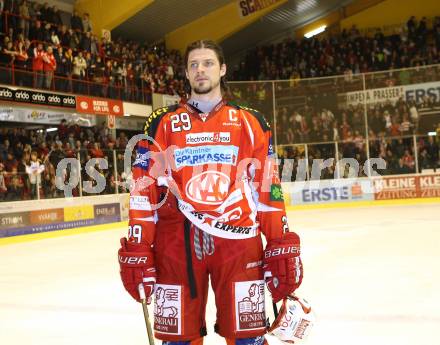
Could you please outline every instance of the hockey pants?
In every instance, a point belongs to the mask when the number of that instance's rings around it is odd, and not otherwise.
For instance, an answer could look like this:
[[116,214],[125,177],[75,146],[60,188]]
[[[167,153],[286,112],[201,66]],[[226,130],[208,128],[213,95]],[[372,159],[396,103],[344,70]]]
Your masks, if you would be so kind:
[[[207,300],[209,277],[214,292],[217,312],[216,317],[215,331],[227,339],[227,344],[264,344],[264,335],[266,331],[266,320],[264,306],[264,285],[262,267],[262,244],[260,236],[248,239],[234,240],[217,237],[207,234],[191,225],[184,226],[183,222],[169,226],[161,226],[159,221],[155,239],[155,254],[157,274],[155,293],[154,322],[155,336],[159,339],[170,342],[164,344],[201,344],[202,338],[206,333],[205,313]],[[189,264],[193,270],[188,270]]]

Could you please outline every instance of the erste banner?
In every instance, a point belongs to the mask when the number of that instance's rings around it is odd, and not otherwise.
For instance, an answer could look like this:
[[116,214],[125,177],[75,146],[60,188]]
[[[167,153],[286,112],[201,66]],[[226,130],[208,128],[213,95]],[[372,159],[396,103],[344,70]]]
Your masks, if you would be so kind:
[[314,204],[338,202],[348,202],[368,200],[374,200],[374,191],[372,186],[372,182],[368,179],[340,179],[338,180],[321,180],[306,182],[298,182],[290,184],[289,196],[291,205],[308,204]]

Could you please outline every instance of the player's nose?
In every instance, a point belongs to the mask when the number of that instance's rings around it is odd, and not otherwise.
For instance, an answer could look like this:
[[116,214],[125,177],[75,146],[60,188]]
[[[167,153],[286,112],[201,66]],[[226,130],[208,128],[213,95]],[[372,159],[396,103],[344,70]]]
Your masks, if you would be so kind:
[[205,69],[203,65],[204,64],[198,64],[197,69],[197,73],[199,73],[197,74],[204,73]]

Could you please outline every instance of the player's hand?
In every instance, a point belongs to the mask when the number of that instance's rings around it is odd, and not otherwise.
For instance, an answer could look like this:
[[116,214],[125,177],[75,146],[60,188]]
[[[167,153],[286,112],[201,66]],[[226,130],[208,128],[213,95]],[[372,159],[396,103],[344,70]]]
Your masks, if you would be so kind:
[[151,297],[153,293],[156,276],[156,272],[154,264],[154,255],[152,249],[148,245],[130,242],[125,238],[121,238],[121,247],[118,252],[118,258],[120,266],[120,272],[122,281],[125,288],[136,301],[140,302],[141,300],[139,293],[139,284],[143,285],[148,305],[151,301]]
[[300,257],[300,240],[298,235],[292,232],[284,234],[282,238],[274,239],[269,241],[265,250],[263,263],[264,277],[268,288],[272,295],[274,302],[278,302],[295,291],[301,285],[303,274],[303,269]]

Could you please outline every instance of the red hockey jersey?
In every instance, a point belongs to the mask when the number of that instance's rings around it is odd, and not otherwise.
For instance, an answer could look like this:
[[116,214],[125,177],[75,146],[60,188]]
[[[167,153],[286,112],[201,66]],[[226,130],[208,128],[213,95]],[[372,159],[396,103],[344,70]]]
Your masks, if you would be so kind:
[[254,110],[222,101],[208,114],[200,114],[198,110],[184,101],[178,105],[158,109],[149,116],[144,130],[150,139],[138,143],[136,158],[132,170],[134,184],[130,194],[129,235],[139,242],[153,243],[157,219],[161,216],[159,191],[166,186],[170,192],[167,198],[177,198],[177,206],[187,219],[200,229],[212,235],[233,239],[241,239],[257,236],[261,230],[268,239],[280,237],[288,228],[283,198],[276,163],[270,128],[263,115]]

